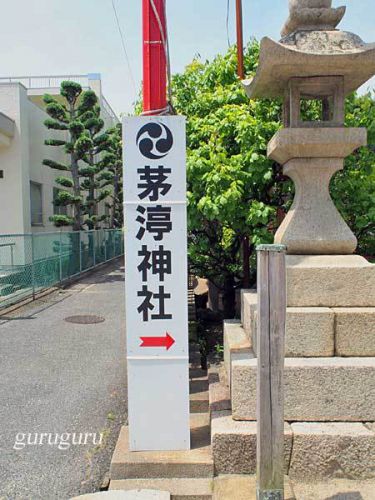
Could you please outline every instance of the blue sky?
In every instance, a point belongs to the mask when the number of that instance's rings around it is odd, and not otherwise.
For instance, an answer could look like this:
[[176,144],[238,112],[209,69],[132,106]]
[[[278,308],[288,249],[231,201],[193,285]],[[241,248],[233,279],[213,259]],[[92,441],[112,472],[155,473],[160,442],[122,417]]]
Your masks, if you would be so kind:
[[[104,93],[117,112],[131,112],[134,96],[134,89],[123,53],[110,0],[17,0],[2,6],[2,26],[0,32],[0,45],[1,49],[0,76],[67,74],[98,72],[102,74]],[[203,60],[227,49],[226,16],[227,0],[167,0],[172,66],[172,72],[182,71],[196,54],[200,54]],[[287,15],[288,0],[243,0],[245,38],[269,36],[278,39],[280,29]],[[141,0],[115,0],[124,34],[132,70],[137,88],[141,81]],[[372,0],[334,0],[334,5],[347,4],[347,13],[340,27],[358,33],[366,42],[375,42],[375,11]],[[234,13],[235,0],[230,0],[230,41],[235,42]]]

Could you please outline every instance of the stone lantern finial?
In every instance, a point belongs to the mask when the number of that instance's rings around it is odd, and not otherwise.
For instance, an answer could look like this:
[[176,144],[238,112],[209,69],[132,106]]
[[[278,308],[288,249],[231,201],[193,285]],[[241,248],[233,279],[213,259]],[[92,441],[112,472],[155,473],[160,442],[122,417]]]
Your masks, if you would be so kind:
[[332,8],[332,0],[289,0],[289,17],[284,26],[281,33],[283,37],[287,36],[297,31],[303,31],[334,30],[342,19],[346,11],[346,7]]

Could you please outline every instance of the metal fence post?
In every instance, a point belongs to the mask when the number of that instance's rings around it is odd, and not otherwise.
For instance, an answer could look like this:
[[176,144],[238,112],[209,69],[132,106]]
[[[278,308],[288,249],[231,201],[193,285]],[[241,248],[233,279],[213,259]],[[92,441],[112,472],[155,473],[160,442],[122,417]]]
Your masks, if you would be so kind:
[[104,253],[105,263],[107,260],[107,233],[105,229],[104,230]]
[[259,245],[257,249],[258,271],[257,368],[257,500],[284,500],[284,356],[286,309],[286,278],[285,257],[286,247],[282,245]]
[[60,284],[62,281],[62,276],[63,278],[62,269],[62,232],[60,229],[59,242],[59,274]]
[[93,264],[94,268],[96,264],[96,240],[96,235],[97,231],[95,229],[92,234],[93,238]]
[[80,271],[78,272],[82,273],[82,254],[81,237],[81,231],[79,231],[79,261]]
[[35,264],[34,259],[35,259],[34,248],[34,236],[32,232],[31,234],[31,269],[32,289],[32,296],[34,301],[35,299],[35,266],[34,268]]

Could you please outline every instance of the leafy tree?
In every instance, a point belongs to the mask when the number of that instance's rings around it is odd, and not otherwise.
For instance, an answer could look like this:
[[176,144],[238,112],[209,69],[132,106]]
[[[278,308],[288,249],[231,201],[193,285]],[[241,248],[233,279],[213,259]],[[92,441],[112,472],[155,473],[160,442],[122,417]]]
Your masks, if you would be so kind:
[[99,229],[99,222],[106,221],[108,217],[105,215],[98,216],[98,209],[99,203],[107,198],[111,193],[110,187],[112,179],[111,172],[106,170],[106,162],[104,162],[102,153],[106,151],[109,146],[110,142],[109,136],[106,132],[102,133],[104,122],[100,116],[100,108],[97,103],[98,101],[96,94],[91,91],[83,93],[81,105],[84,105],[87,111],[80,117],[91,140],[91,147],[82,156],[82,160],[86,165],[79,168],[79,175],[85,179],[81,183],[81,189],[87,191],[87,196],[83,204],[84,212],[86,216],[84,223],[91,229]]
[[[178,113],[187,116],[189,257],[193,269],[198,274],[206,276],[224,291],[225,316],[230,317],[234,314],[234,289],[243,279],[241,251],[245,237],[249,238],[252,276],[255,281],[255,245],[272,241],[275,232],[292,201],[294,192],[293,183],[283,175],[281,167],[267,158],[267,143],[281,126],[281,102],[268,100],[249,101],[236,75],[237,60],[235,47],[231,47],[225,55],[219,55],[211,62],[193,61],[182,74],[174,75],[173,82],[174,105]],[[345,170],[336,176],[331,187],[338,207],[360,240],[360,249],[372,250],[369,240],[374,240],[374,173],[375,158],[373,150],[363,147],[357,154],[348,159]],[[370,95],[362,97],[351,96],[348,100],[347,123],[353,126],[368,126],[374,130],[374,99]],[[246,75],[253,75],[258,67],[259,45],[254,41],[247,46],[244,56]],[[317,111],[313,108],[305,111],[313,116]]]
[[50,117],[45,122],[45,126],[49,129],[63,132],[63,139],[47,139],[44,144],[55,147],[63,147],[69,158],[69,164],[64,164],[47,159],[43,160],[43,164],[53,169],[71,173],[70,176],[57,177],[56,182],[64,188],[59,193],[55,201],[57,205],[73,206],[73,218],[62,215],[54,216],[50,219],[58,226],[67,225],[73,225],[73,230],[77,231],[82,229],[83,202],[79,163],[94,146],[93,141],[85,127],[84,120],[88,113],[93,111],[96,104],[91,91],[82,92],[82,87],[77,82],[65,81],[61,83],[60,100],[47,94],[43,98],[46,105],[46,112]]
[[111,185],[112,189],[108,199],[112,200],[106,203],[110,211],[110,228],[121,228],[123,225],[123,192],[122,188],[123,174],[122,145],[122,128],[121,124],[119,124],[107,131],[107,146],[106,151],[103,156],[102,163],[106,170],[99,175],[100,179],[106,183]]

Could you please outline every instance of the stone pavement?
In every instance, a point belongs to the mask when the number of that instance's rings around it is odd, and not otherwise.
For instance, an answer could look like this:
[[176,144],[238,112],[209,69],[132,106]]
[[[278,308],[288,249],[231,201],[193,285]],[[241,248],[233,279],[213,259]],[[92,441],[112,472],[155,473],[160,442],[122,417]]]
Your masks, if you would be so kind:
[[[0,499],[63,499],[98,490],[109,467],[112,453],[120,428],[126,421],[125,393],[126,389],[123,267],[122,262],[117,261],[90,274],[66,289],[58,291],[0,318]],[[74,315],[97,315],[103,318],[103,322],[95,324],[77,324],[66,322],[65,318]],[[104,439],[99,445],[101,433]],[[14,450],[17,436],[19,441]]]

